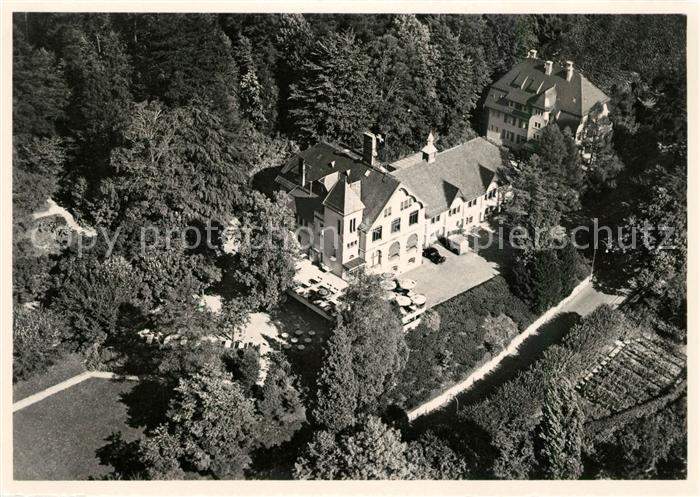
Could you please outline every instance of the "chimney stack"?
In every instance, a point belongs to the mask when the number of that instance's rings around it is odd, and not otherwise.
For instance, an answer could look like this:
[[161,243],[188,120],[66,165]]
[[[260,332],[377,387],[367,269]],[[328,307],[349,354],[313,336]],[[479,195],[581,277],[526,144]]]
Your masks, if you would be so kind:
[[305,188],[306,178],[306,165],[304,159],[301,157],[299,157],[299,172],[301,179],[301,186]]
[[573,62],[571,61],[566,61],[566,77],[567,81],[571,81],[573,74]]
[[537,50],[532,49],[530,50],[529,50],[527,58],[536,59],[537,57]]
[[377,138],[373,133],[369,132],[365,132],[363,135],[363,161],[371,166],[374,166],[374,162],[377,155]]
[[428,164],[432,163],[436,160],[437,150],[434,144],[434,137],[431,131],[428,137],[426,146],[421,150],[423,156],[423,160],[425,160]]
[[545,74],[547,75],[551,75],[552,73],[553,62],[548,60],[548,61],[545,62]]

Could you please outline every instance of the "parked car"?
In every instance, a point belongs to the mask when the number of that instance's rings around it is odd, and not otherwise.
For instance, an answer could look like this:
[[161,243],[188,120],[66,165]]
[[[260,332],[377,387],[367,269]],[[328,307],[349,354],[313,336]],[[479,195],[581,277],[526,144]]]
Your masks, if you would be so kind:
[[423,251],[423,256],[427,258],[432,262],[436,264],[440,264],[445,262],[446,258],[442,255],[439,252],[436,248],[432,247],[426,247]]

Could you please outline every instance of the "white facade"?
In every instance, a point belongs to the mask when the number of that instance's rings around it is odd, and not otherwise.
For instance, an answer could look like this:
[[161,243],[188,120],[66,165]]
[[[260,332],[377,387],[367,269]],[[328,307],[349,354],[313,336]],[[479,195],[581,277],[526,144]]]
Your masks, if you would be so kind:
[[425,219],[424,204],[404,186],[400,186],[384,206],[381,213],[375,222],[365,231],[361,233],[360,246],[360,253],[365,259],[367,272],[376,274],[389,271],[399,274],[422,264],[422,248],[424,243]]

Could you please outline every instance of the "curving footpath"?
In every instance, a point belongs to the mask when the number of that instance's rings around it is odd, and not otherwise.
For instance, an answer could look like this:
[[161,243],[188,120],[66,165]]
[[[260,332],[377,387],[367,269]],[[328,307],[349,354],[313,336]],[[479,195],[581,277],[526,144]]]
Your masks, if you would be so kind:
[[130,375],[124,376],[109,372],[89,371],[75,376],[53,386],[39,392],[14,403],[12,407],[13,413],[31,405],[59,392],[69,388],[89,379],[94,378],[120,380],[138,381],[139,377]]

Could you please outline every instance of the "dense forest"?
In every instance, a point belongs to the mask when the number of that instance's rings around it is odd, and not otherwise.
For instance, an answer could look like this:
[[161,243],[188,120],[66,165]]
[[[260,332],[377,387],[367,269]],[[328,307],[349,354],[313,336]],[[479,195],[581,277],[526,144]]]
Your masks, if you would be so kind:
[[[687,194],[686,19],[682,16],[527,15],[75,14],[15,13],[13,21],[13,229],[14,379],[28,378],[70,353],[81,353],[89,367],[145,375],[160,394],[142,439],[129,443],[115,436],[102,455],[115,467],[114,478],[264,478],[264,462],[276,450],[296,478],[472,478],[683,477],[684,397],[628,421],[606,438],[587,442],[575,433],[576,461],[555,471],[550,459],[533,456],[533,439],[567,417],[581,431],[580,413],[559,409],[533,431],[512,438],[486,443],[461,428],[456,442],[445,430],[415,434],[387,413],[387,396],[407,359],[407,347],[395,315],[377,296],[372,279],[358,281],[344,297],[353,304],[342,314],[327,346],[317,392],[306,392],[281,354],[273,359],[264,386],[253,385],[258,373],[255,350],[227,351],[201,345],[151,351],[134,336],[142,328],[194,338],[231,332],[244,323],[249,312],[278,307],[294,276],[295,247],[271,228],[295,226],[283,197],[258,186],[294,153],[323,138],[356,147],[367,128],[386,136],[386,161],[419,150],[431,130],[441,150],[485,132],[482,105],[488,86],[533,48],[549,60],[570,60],[611,98],[609,118],[588,123],[581,147],[589,153],[584,161],[568,132],[549,125],[536,155],[508,163],[503,172],[515,192],[514,200],[492,221],[547,231],[591,224],[593,219],[628,235],[645,226],[672,228],[650,232],[651,243],[632,251],[620,245],[580,253],[530,247],[521,251],[508,281],[513,291],[539,313],[572,290],[575,269],[593,259],[597,280],[608,289],[629,289],[635,296],[630,321],[681,347],[686,341]],[[46,209],[51,198],[98,234],[89,241],[65,236],[66,226],[38,222],[31,214]],[[266,249],[226,252],[227,227],[234,218],[243,226],[268,227],[253,232]],[[210,228],[213,243],[195,247],[179,234],[190,228]],[[224,298],[221,314],[202,312],[196,296],[211,292]],[[529,401],[527,385],[498,391],[514,409]],[[550,405],[570,405],[566,386],[536,393]],[[485,406],[472,406],[463,414],[464,426],[476,424]],[[51,243],[37,247],[36,232],[52,232]],[[143,231],[169,234],[143,246]],[[624,464],[608,456],[617,450],[626,453]],[[515,465],[519,446],[531,451]]]

